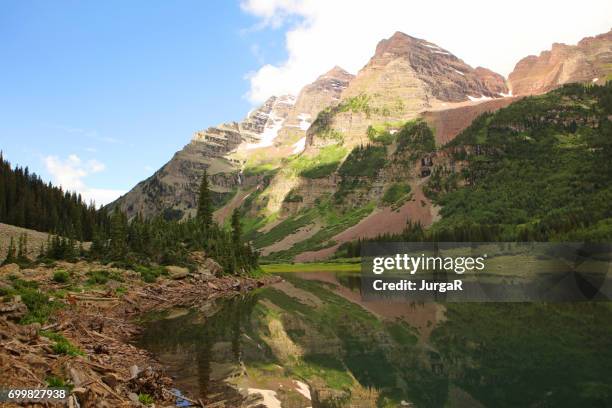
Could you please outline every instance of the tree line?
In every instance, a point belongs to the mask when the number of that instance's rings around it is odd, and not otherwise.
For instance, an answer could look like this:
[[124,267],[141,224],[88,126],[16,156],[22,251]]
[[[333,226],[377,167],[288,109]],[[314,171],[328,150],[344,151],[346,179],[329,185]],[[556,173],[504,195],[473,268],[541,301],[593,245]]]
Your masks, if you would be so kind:
[[[107,207],[96,210],[93,204],[85,205],[79,195],[62,191],[62,189],[42,182],[38,176],[18,167],[11,169],[9,163],[1,159],[0,190],[1,214],[6,215],[1,221],[19,226],[52,233],[40,250],[39,260],[72,260],[83,259],[96,260],[135,269],[141,265],[191,265],[189,254],[194,251],[203,251],[221,265],[226,273],[237,274],[247,274],[257,268],[258,253],[248,243],[243,241],[239,211],[233,211],[230,230],[217,224],[213,219],[214,206],[206,172],[202,176],[196,216],[183,221],[165,219],[162,215],[147,219],[139,215],[129,221],[117,204],[111,212]],[[27,264],[27,235],[15,243],[12,239],[4,264],[14,262]],[[82,241],[92,241],[88,250],[83,249]],[[53,217],[48,221],[45,217]]]
[[0,222],[35,230],[73,237],[78,240],[91,241],[95,227],[104,227],[108,219],[106,213],[96,208],[94,203],[85,203],[81,196],[73,192],[64,191],[61,187],[55,187],[50,183],[46,183],[37,175],[29,171],[28,167],[23,168],[17,166],[13,169],[0,152]]

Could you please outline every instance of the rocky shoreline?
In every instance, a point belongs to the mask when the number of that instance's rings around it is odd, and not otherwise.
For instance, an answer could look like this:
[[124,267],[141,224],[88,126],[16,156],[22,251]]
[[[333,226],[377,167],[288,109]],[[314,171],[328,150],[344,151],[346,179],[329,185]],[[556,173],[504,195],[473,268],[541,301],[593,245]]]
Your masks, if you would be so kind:
[[[67,386],[71,389],[68,399],[68,407],[110,407],[175,406],[176,397],[173,391],[173,380],[165,374],[163,368],[150,353],[130,343],[141,330],[136,318],[147,313],[167,310],[173,307],[199,307],[218,298],[235,296],[273,282],[275,277],[265,277],[260,279],[226,276],[210,273],[210,269],[198,268],[194,271],[178,267],[168,268],[168,273],[151,283],[144,282],[140,273],[96,263],[81,262],[75,263],[58,262],[52,266],[39,265],[32,269],[21,269],[14,263],[0,268],[0,289],[3,293],[3,301],[0,305],[0,370],[3,374],[0,380],[0,388],[39,388]],[[18,284],[35,286],[37,292],[47,294],[54,310],[44,323],[19,324],[28,313],[27,301],[10,289]],[[209,406],[205,401],[185,396],[185,400],[197,407],[225,406],[218,403]],[[212,263],[200,255],[201,265]],[[69,278],[58,280],[58,270]],[[49,404],[33,403],[26,406],[49,406]],[[103,276],[109,279],[92,279],[92,276]],[[5,406],[24,406],[19,403]]]

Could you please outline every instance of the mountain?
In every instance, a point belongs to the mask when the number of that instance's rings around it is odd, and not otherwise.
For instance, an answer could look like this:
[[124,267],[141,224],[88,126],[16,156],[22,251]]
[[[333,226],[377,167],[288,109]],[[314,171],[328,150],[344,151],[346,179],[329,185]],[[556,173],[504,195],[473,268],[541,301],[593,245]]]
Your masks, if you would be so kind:
[[[302,89],[297,97],[272,98],[241,122],[218,126],[196,134],[193,140],[160,170],[117,202],[130,214],[163,214],[167,217],[184,217],[194,211],[197,189],[203,169],[207,167],[213,189],[217,192],[217,221],[222,222],[235,209],[240,209],[246,236],[270,259],[305,261],[328,258],[346,243],[362,238],[373,238],[384,233],[401,234],[409,220],[427,227],[440,224],[446,205],[430,187],[433,169],[455,168],[451,153],[440,150],[478,120],[520,100],[522,95],[512,96],[502,76],[482,67],[473,68],[448,51],[433,43],[400,33],[379,42],[372,59],[354,76],[336,66]],[[605,35],[583,40],[578,46],[596,51],[598,61],[606,61],[601,42]],[[529,84],[532,79],[527,78],[521,83]]]
[[428,197],[441,207],[441,220],[430,229],[431,233],[446,241],[467,240],[525,241],[608,242],[612,237],[612,182],[612,82],[602,86],[584,86],[580,84],[567,84],[546,94],[521,99],[496,112],[481,116],[451,142],[436,153],[438,157],[424,188]]
[[519,61],[508,79],[509,85],[513,95],[521,95],[540,94],[551,90],[563,84],[577,82],[589,82],[602,84],[612,78],[612,30],[606,33],[592,37],[583,38],[576,46],[557,43],[553,44],[551,50],[544,51],[538,56],[531,55]]
[[171,160],[147,179],[141,182],[131,190],[108,207],[113,208],[117,204],[130,218],[139,213],[146,217],[163,213],[170,218],[182,218],[188,214],[193,214],[196,206],[196,195],[203,172],[206,168],[211,179],[211,185],[216,203],[221,204],[233,185],[238,182],[237,164],[224,156],[242,144],[268,144],[280,123],[286,118],[289,108],[294,102],[291,97],[271,97],[259,108],[251,112],[243,121],[226,123],[194,133],[190,143],[174,155]]
[[[414,119],[423,111],[446,109],[505,96],[508,92],[504,78],[500,75],[481,67],[474,69],[448,51],[433,43],[398,32],[392,36],[379,42],[371,59],[358,73],[340,97],[346,103],[338,109],[333,110],[324,118],[326,131],[322,133],[328,140],[330,135],[341,136],[347,145],[357,145],[368,141],[365,137],[368,127],[374,123],[399,122]],[[310,144],[326,144],[316,137],[309,140]],[[310,128],[313,136],[318,128]]]
[[471,98],[496,97],[508,91],[505,85],[505,80],[502,76],[484,68],[474,69],[448,51],[433,43],[404,34],[397,31],[392,37],[379,42],[374,55],[360,71],[355,79],[343,94],[343,98],[364,94],[372,94],[374,98],[389,102],[394,98],[400,99],[409,109],[412,107],[419,111],[424,108],[429,108],[438,102],[458,102],[467,101]]
[[248,160],[258,157],[284,157],[303,148],[305,133],[312,119],[322,109],[337,102],[352,76],[338,66],[334,68],[303,88],[297,98],[290,95],[269,98],[263,105],[252,111],[240,122],[226,123],[194,133],[190,142],[167,163],[150,177],[140,183],[108,207],[113,209],[117,204],[130,218],[139,213],[146,217],[162,214],[167,218],[184,218],[195,213],[197,192],[203,172],[207,169],[216,204],[220,206],[230,199],[236,189],[244,180],[241,171]]

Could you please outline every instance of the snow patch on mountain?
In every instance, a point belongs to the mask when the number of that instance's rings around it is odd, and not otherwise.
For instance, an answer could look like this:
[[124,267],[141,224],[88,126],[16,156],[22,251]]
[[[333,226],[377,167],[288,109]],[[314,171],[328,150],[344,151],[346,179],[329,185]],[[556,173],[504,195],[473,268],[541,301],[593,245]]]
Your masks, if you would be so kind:
[[273,142],[278,135],[279,130],[282,128],[284,122],[283,118],[279,117],[272,111],[268,116],[268,120],[265,127],[263,132],[261,133],[259,141],[256,143],[250,143],[245,146],[245,150],[250,150],[265,147],[272,146]]
[[468,96],[469,100],[473,102],[481,102],[483,101],[490,100],[493,98],[482,95],[479,97],[473,97],[469,95]]
[[293,149],[292,154],[298,154],[302,152],[305,148],[306,137],[302,137],[302,138],[292,145]]
[[299,121],[300,119],[299,127],[302,131],[307,131],[311,124],[312,123],[308,120],[311,119],[311,115],[306,113],[301,113],[298,117]]

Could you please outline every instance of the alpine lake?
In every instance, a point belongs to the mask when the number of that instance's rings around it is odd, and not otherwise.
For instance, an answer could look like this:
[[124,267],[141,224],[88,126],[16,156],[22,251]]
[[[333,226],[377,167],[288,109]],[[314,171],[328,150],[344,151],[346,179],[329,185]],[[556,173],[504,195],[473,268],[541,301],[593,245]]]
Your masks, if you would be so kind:
[[196,310],[175,309],[144,319],[144,330],[137,341],[138,345],[152,352],[174,378],[178,389],[207,402],[226,401],[231,404],[250,394],[254,406],[306,408],[319,407],[612,407],[612,304],[607,302],[553,303],[432,303],[362,300],[359,267],[338,264],[321,266],[273,265],[267,271],[282,276],[283,281],[247,294],[212,302]]

